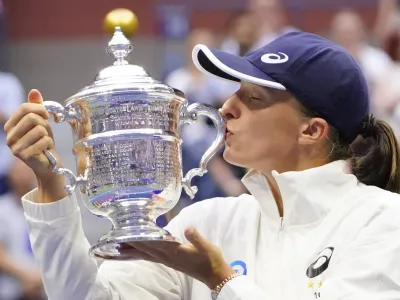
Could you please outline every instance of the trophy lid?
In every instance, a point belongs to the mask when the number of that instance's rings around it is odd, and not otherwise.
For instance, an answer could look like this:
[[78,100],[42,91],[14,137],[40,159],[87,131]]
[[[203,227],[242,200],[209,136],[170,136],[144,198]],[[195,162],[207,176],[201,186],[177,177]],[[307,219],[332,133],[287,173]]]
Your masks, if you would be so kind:
[[68,105],[78,100],[91,100],[86,98],[89,98],[114,93],[123,92],[160,93],[168,95],[176,95],[176,90],[152,78],[143,67],[136,65],[129,64],[126,57],[132,52],[133,48],[132,44],[125,36],[119,26],[116,26],[113,36],[109,42],[106,50],[109,55],[113,57],[114,61],[112,65],[101,70],[96,76],[94,82],[66,100],[66,104]]

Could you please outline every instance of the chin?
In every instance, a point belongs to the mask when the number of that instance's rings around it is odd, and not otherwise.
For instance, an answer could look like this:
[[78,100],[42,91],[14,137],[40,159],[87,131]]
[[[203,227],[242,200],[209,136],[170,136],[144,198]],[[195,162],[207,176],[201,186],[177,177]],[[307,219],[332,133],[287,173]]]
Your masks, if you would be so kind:
[[226,147],[223,154],[223,157],[226,162],[232,165],[245,168],[249,168],[248,167],[246,163],[247,160],[243,155],[241,152],[242,155],[235,155],[234,151],[232,151],[232,149],[228,147]]

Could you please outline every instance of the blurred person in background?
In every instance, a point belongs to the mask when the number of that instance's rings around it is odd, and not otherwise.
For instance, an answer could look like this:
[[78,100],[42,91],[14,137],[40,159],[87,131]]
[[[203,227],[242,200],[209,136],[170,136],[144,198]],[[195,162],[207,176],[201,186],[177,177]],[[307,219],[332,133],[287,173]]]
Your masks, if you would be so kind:
[[399,60],[398,52],[394,49],[399,42],[397,28],[399,23],[400,11],[400,0],[378,0],[378,4],[377,15],[375,23],[374,34],[374,40],[377,42],[378,46],[385,50],[394,60]]
[[[25,92],[22,85],[16,76],[10,73],[6,72],[0,72],[0,97],[1,101],[0,110],[0,124],[2,128],[6,122],[19,106],[24,102],[26,97]],[[1,156],[0,165],[0,195],[7,193],[9,189],[7,178],[7,175],[10,169],[11,165],[14,160],[13,156],[10,150],[6,144],[6,136],[4,130],[0,130],[0,158]]]
[[[385,77],[392,65],[392,61],[388,55],[384,51],[369,44],[367,40],[368,36],[363,21],[357,12],[347,9],[345,9],[338,12],[334,17],[331,23],[330,30],[330,38],[343,47],[357,60],[363,70],[370,90],[372,93],[378,81]],[[373,111],[375,105],[373,103]]]
[[42,279],[36,266],[30,245],[26,221],[21,203],[21,197],[35,187],[36,180],[33,171],[28,167],[19,159],[14,159],[8,175],[8,180],[10,188],[9,192],[0,196],[0,300],[35,300],[44,299],[43,294]]
[[389,70],[380,79],[377,83],[372,99],[375,106],[374,109],[379,117],[386,120],[393,128],[398,136],[400,135],[400,59],[400,21],[398,12],[396,10],[392,16],[395,16],[397,20],[396,22],[388,16],[387,21],[391,23],[390,28],[390,35],[386,36],[385,45],[387,53],[393,58],[394,62]]
[[269,43],[278,37],[284,34],[289,32],[299,30],[292,26],[289,25],[285,9],[282,0],[248,0],[247,5],[248,10],[253,16],[258,24],[257,28],[256,26],[258,36],[257,41],[253,46],[253,50],[263,46]]
[[195,45],[199,43],[212,47],[217,47],[217,40],[214,34],[210,30],[202,28],[192,29],[185,42],[184,54],[185,58],[185,64],[184,66],[173,71],[166,77],[166,83],[172,87],[180,90],[185,93],[190,103],[198,102],[211,105],[214,105],[218,98],[224,97],[232,91],[224,93],[218,80],[211,77],[206,76],[193,65],[192,61],[192,50]]
[[245,55],[252,50],[258,40],[258,32],[255,28],[259,28],[258,24],[258,19],[254,18],[253,14],[247,11],[239,12],[233,14],[226,24],[226,36],[221,44],[221,50],[232,54],[241,56]]
[[[190,103],[202,103],[217,106],[221,103],[221,99],[226,98],[234,89],[237,85],[230,83],[221,83],[220,80],[204,75],[192,62],[192,50],[196,44],[203,44],[212,47],[217,47],[217,42],[216,38],[212,32],[206,29],[199,28],[191,31],[186,41],[185,47],[186,65],[174,71],[166,78],[165,82],[172,87],[184,92],[189,102]],[[246,191],[239,178],[233,173],[232,169],[219,155],[215,155],[208,164],[208,173],[201,177],[197,177],[193,179],[193,184],[198,186],[198,192],[193,200],[189,199],[184,192],[178,204],[166,217],[168,221],[179,212],[182,207],[186,206],[195,201],[223,196],[238,196]],[[194,125],[185,125],[181,127],[181,136],[183,141],[182,148],[182,161],[184,174],[191,169],[198,167],[201,157],[212,143],[215,138],[216,132],[214,126],[207,122],[208,118],[200,118]]]

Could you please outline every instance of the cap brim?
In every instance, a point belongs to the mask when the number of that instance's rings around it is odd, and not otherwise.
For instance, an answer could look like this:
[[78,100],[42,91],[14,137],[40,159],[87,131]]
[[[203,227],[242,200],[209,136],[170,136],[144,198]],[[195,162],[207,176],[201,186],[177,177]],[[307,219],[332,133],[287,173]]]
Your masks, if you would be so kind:
[[207,47],[207,46],[199,44],[194,47],[192,54],[193,61],[197,68],[204,73],[212,75],[222,79],[237,82],[245,81],[259,85],[277,89],[286,90],[284,86],[276,81],[256,67],[245,58]]

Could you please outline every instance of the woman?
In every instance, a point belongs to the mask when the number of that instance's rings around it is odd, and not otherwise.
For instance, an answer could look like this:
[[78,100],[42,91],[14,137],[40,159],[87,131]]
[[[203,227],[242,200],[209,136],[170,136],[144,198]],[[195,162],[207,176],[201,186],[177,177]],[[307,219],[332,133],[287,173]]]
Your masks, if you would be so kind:
[[19,159],[14,159],[7,178],[10,188],[9,192],[0,196],[0,299],[13,300],[44,300],[44,291],[41,277],[32,254],[31,247],[29,243],[27,227],[21,203],[21,198],[35,186],[35,176],[31,169]]
[[193,52],[194,63],[201,71],[229,80],[241,83],[239,90],[223,104],[221,112],[227,119],[225,159],[229,162],[253,170],[242,180],[252,195],[202,201],[186,208],[168,224],[167,229],[184,243],[142,242],[124,250],[142,261],[104,262],[99,269],[95,261],[87,256],[89,246],[81,227],[80,213],[74,197],[67,197],[63,189],[64,179],[50,172],[51,166],[42,152],[46,149],[54,151],[47,111],[39,104],[42,100],[38,91],[32,90],[27,100],[5,125],[8,144],[15,155],[23,160],[35,171],[39,187],[23,198],[34,253],[40,266],[49,299],[166,299],[272,300],[302,299],[346,300],[359,299],[400,299],[400,240],[399,151],[393,132],[385,122],[376,120],[369,113],[369,100],[365,78],[356,62],[344,49],[321,37],[306,33],[288,33],[242,58],[198,45]]

